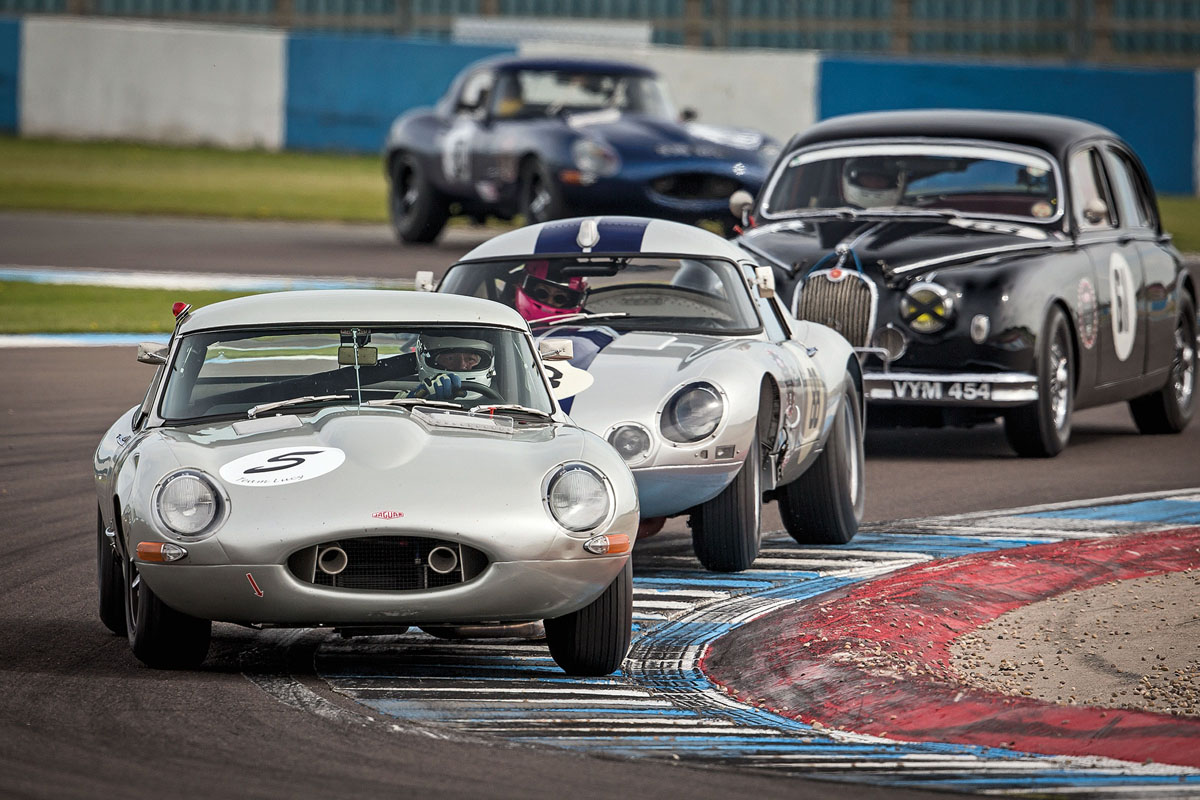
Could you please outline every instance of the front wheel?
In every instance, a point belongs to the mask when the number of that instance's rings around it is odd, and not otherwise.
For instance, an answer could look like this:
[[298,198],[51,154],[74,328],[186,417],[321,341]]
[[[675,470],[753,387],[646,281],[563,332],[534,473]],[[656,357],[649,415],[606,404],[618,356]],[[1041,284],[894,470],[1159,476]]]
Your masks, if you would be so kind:
[[389,191],[389,215],[395,236],[399,241],[407,243],[429,243],[436,239],[444,227],[449,217],[448,203],[429,181],[419,160],[411,154],[404,154],[397,158],[392,170]]
[[519,210],[528,225],[559,219],[569,216],[566,204],[561,195],[561,190],[547,168],[538,161],[531,159],[522,168],[519,186]]
[[780,487],[777,492],[780,516],[788,533],[800,544],[845,544],[855,536],[863,514],[865,491],[864,471],[863,428],[857,393],[852,385],[847,390],[823,451],[809,468],[793,481]]
[[1180,312],[1175,333],[1173,359],[1168,379],[1165,385],[1156,392],[1131,400],[1128,405],[1139,432],[1145,434],[1172,434],[1181,432],[1189,423],[1195,411],[1195,389],[1197,370],[1197,328],[1195,307],[1190,297],[1183,295],[1180,304]]
[[99,616],[104,625],[116,635],[126,636],[126,621],[124,604],[123,577],[120,558],[105,531],[102,515],[98,507],[97,514],[97,569],[99,608]]
[[756,425],[745,460],[736,477],[719,495],[697,507],[691,515],[690,523],[695,554],[705,569],[718,572],[735,572],[748,569],[758,555],[761,537],[761,456]]
[[597,676],[610,674],[619,668],[627,653],[631,642],[632,624],[632,562],[628,559],[621,572],[597,599],[581,609],[561,617],[544,621],[546,639],[553,659],[568,675]]
[[1065,314],[1059,307],[1053,307],[1049,314],[1038,342],[1037,386],[1039,395],[1035,403],[1010,410],[1004,417],[1005,434],[1012,448],[1023,457],[1053,457],[1063,450],[1070,438],[1074,393],[1075,367],[1070,330]]
[[180,613],[163,603],[144,582],[135,561],[124,560],[125,620],[129,642],[135,656],[148,666],[163,669],[185,669],[199,666],[206,657],[211,638],[211,622]]

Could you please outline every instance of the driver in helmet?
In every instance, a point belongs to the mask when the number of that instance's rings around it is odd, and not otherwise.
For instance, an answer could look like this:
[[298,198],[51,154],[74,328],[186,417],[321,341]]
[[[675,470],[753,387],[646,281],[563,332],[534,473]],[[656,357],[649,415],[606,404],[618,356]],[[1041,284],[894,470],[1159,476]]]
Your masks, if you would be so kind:
[[904,187],[904,174],[899,164],[889,158],[874,157],[848,159],[842,169],[842,192],[845,201],[851,205],[866,209],[895,206],[899,203]]
[[417,345],[418,373],[421,379],[420,385],[409,393],[409,397],[449,400],[461,396],[469,391],[479,391],[470,385],[490,389],[495,374],[493,362],[494,347],[489,343],[478,339],[456,336],[422,335]]
[[561,316],[580,312],[583,308],[587,293],[585,277],[571,277],[564,283],[549,279],[549,261],[529,261],[525,267],[525,274],[515,293],[515,308],[527,321],[534,321],[550,317]]

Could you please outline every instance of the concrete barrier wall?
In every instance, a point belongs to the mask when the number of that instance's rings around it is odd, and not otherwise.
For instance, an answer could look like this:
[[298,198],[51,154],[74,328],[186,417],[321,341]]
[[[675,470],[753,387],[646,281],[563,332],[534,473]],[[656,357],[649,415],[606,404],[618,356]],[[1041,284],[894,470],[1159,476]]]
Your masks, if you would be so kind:
[[1108,127],[1129,141],[1142,159],[1158,192],[1192,193],[1197,185],[1193,166],[1197,127],[1195,72],[1186,70],[987,65],[907,62],[873,59],[825,58],[821,64],[819,104],[821,118],[854,112],[908,108],[971,108],[1052,113],[1086,119]]
[[21,24],[15,19],[0,19],[0,133],[15,133],[18,129],[19,112],[18,107]]
[[368,152],[379,151],[393,118],[407,109],[435,104],[461,69],[480,58],[513,52],[513,48],[419,42],[380,36],[291,35],[287,48],[286,148]]
[[713,124],[755,128],[784,141],[817,120],[817,80],[820,54],[812,51],[710,50],[665,46],[634,48],[541,42],[526,42],[519,48],[522,55],[550,55],[604,58],[630,61],[652,67],[663,76],[678,107],[695,108],[701,121]]
[[82,20],[75,18],[34,17],[25,19],[21,50],[20,131],[22,135],[139,140],[170,143],[207,144],[236,148],[279,148],[283,143],[284,33],[264,30],[193,25]]

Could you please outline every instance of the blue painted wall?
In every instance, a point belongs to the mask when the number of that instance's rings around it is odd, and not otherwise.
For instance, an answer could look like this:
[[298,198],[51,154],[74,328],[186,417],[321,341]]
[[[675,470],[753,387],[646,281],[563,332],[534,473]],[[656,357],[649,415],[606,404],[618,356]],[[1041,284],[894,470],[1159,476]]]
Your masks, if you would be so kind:
[[314,35],[290,35],[287,46],[286,121],[285,148],[292,149],[379,152],[393,118],[409,108],[432,105],[440,98],[457,73],[468,64],[490,55],[514,53],[513,48],[453,45],[380,36]]
[[18,106],[21,24],[18,19],[0,19],[0,133],[14,133],[18,132],[19,116]]
[[817,110],[820,119],[847,113],[908,108],[972,108],[1053,113],[1090,120],[1110,128],[1127,140],[1143,159],[1158,192],[1189,194],[1194,192],[1193,148],[1196,134],[1194,72],[1179,70],[987,65],[970,65],[829,57],[821,61]]

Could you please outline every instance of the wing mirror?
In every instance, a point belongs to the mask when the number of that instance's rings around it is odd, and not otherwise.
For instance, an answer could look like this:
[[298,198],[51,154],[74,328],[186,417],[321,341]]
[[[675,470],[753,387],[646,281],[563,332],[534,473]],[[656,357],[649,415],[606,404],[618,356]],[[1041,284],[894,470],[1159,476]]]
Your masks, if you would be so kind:
[[168,345],[155,342],[143,342],[138,344],[137,362],[155,365],[163,365],[167,362]]
[[433,292],[435,288],[434,275],[433,271],[422,270],[415,273],[415,290],[419,292]]
[[757,286],[760,296],[764,298],[771,298],[775,296],[775,276],[772,268],[768,266],[755,267],[755,285]]
[[573,342],[568,339],[543,339],[538,342],[539,354],[543,361],[568,361],[573,358]]
[[1106,203],[1098,198],[1094,198],[1086,204],[1083,211],[1083,215],[1086,221],[1090,224],[1096,225],[1107,221],[1108,215],[1108,209]]
[[750,213],[753,208],[754,202],[754,198],[751,193],[743,189],[739,189],[730,196],[729,203],[730,210],[734,217],[738,219],[743,227],[748,226],[750,219]]

